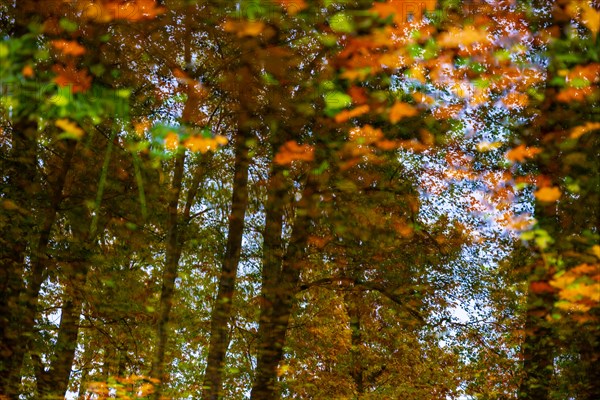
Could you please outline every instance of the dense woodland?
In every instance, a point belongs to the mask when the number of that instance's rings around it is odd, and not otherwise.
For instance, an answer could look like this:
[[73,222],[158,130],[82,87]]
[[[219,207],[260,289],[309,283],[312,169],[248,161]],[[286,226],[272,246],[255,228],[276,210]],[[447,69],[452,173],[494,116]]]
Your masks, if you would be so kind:
[[600,400],[600,245],[599,241],[600,3],[596,0],[384,0],[238,0],[1,0],[0,17],[0,399],[279,399],[555,399]]

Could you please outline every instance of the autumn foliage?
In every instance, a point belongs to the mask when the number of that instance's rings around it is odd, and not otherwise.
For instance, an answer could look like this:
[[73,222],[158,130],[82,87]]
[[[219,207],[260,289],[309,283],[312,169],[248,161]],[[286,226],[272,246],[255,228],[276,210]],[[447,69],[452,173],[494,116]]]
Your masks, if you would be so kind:
[[600,5],[596,0],[338,1],[50,0],[45,8],[33,0],[0,4],[0,298],[0,399],[111,398],[273,399],[277,398],[420,399],[600,399],[600,264],[598,135],[600,131]]

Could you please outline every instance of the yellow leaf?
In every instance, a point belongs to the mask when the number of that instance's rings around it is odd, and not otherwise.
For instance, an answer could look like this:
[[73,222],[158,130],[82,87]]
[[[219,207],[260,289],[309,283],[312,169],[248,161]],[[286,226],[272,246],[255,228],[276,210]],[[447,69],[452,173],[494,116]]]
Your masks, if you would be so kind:
[[592,32],[595,38],[600,29],[600,11],[595,10],[586,0],[582,6],[582,13],[581,17],[582,21],[587,28]]
[[218,135],[214,138],[217,144],[222,146],[227,144],[228,143],[228,139],[224,136],[220,135]]
[[228,141],[226,137],[219,135],[212,137],[204,137],[201,135],[197,135],[189,138],[183,143],[185,147],[191,151],[205,153],[209,151],[213,151],[217,150],[219,145],[225,145]]
[[535,192],[534,194],[537,199],[542,202],[553,202],[557,200],[561,197],[561,191],[556,187],[544,187]]
[[591,253],[595,255],[596,257],[596,258],[600,259],[600,245],[593,245],[591,249]]
[[458,28],[452,28],[447,32],[441,35],[438,42],[441,47],[449,48],[463,46],[469,46],[478,43],[488,43],[490,40],[488,33],[484,30],[478,29],[471,25],[467,25],[464,29]]
[[17,204],[10,200],[9,199],[5,199],[2,203],[3,208],[7,210],[15,210],[19,208]]
[[154,385],[150,383],[145,383],[141,385],[138,390],[139,390],[141,396],[146,396],[152,394],[154,391]]
[[366,79],[370,72],[368,69],[364,68],[362,69],[349,69],[344,71],[341,75],[342,78],[352,81],[356,81],[357,80],[362,81]]
[[410,117],[414,116],[418,114],[418,110],[411,105],[407,103],[401,102],[396,102],[391,108],[389,116],[390,122],[394,124],[406,117]]
[[60,128],[64,131],[73,135],[78,139],[82,137],[84,135],[84,131],[75,123],[67,119],[59,119],[55,121],[55,125]]
[[478,143],[476,147],[479,152],[485,152],[494,150],[502,146],[502,142],[497,141],[491,143],[487,141],[483,141]]

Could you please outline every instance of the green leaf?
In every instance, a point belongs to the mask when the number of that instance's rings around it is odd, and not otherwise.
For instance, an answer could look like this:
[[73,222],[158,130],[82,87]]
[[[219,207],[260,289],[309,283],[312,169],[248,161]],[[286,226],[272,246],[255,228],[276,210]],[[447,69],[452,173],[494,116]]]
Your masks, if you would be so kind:
[[331,17],[329,24],[331,28],[334,32],[343,33],[350,33],[354,31],[354,27],[352,18],[348,14],[344,12],[339,12]]
[[326,93],[325,98],[325,104],[327,109],[333,110],[337,110],[348,107],[352,104],[352,100],[350,96],[345,93],[337,91]]
[[9,47],[4,43],[0,43],[0,59],[7,57],[9,53]]
[[78,24],[66,18],[61,18],[59,22],[59,26],[69,33],[71,33],[77,30],[78,28]]

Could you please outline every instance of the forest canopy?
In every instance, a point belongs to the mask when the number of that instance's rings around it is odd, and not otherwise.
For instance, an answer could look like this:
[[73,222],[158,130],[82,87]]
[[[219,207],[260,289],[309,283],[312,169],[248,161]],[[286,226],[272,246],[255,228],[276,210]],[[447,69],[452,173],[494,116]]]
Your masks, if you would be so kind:
[[237,0],[2,0],[0,8],[0,400],[25,399],[437,399],[600,400],[600,143],[600,2],[596,0]]

